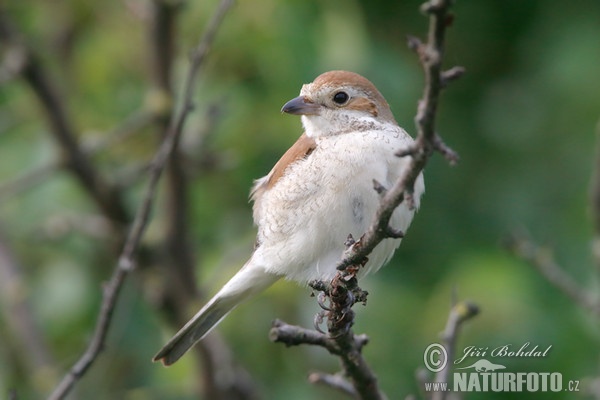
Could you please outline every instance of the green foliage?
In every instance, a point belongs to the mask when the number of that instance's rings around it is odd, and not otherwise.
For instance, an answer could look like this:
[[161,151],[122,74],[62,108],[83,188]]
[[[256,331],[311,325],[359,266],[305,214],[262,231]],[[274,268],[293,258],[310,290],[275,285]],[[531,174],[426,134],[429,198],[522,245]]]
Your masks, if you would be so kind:
[[[356,331],[372,337],[364,352],[391,400],[419,392],[413,374],[423,363],[423,351],[444,327],[453,288],[482,307],[482,314],[467,324],[458,342],[459,353],[467,345],[496,347],[507,343],[553,345],[552,353],[543,360],[504,360],[509,371],[560,371],[567,380],[597,375],[598,324],[524,263],[505,253],[500,240],[515,229],[525,229],[541,242],[550,244],[567,273],[588,290],[598,290],[590,249],[592,233],[587,196],[600,106],[599,2],[591,1],[457,1],[453,26],[449,29],[446,65],[465,65],[468,74],[443,93],[437,127],[447,143],[461,154],[461,162],[452,169],[436,155],[426,170],[426,194],[408,235],[390,265],[361,284],[370,292],[368,307],[358,307]],[[418,12],[419,1],[262,1],[239,1],[224,21],[194,96],[197,106],[186,127],[183,150],[191,179],[189,211],[200,285],[210,294],[242,264],[252,249],[253,229],[247,194],[253,179],[264,175],[301,132],[300,120],[279,113],[280,107],[318,74],[331,69],[351,69],[370,78],[390,103],[399,123],[410,132],[423,79],[417,59],[403,44],[406,34],[424,36],[427,22]],[[0,239],[9,245],[22,270],[24,283],[17,294],[29,302],[55,363],[51,371],[24,371],[18,336],[14,338],[6,295],[0,316],[0,394],[16,387],[20,399],[44,396],[82,351],[92,330],[101,295],[101,283],[108,279],[115,260],[110,240],[101,229],[85,229],[98,210],[69,172],[57,171],[25,191],[0,196]],[[149,4],[141,0],[119,2],[8,0],[7,14],[35,49],[59,89],[82,142],[102,138],[136,110],[142,109],[152,90],[147,31]],[[168,370],[148,361],[170,334],[143,286],[149,282],[137,276],[124,289],[106,351],[78,387],[80,398],[190,399],[199,383],[195,365],[189,357]],[[344,398],[326,389],[312,387],[304,381],[309,370],[336,371],[336,361],[321,349],[287,348],[267,341],[270,321],[277,317],[309,327],[317,307],[307,290],[282,282],[254,301],[237,309],[220,327],[235,355],[257,380],[266,398]],[[43,114],[29,87],[16,78],[0,85],[0,188],[29,171],[58,161],[61,153],[49,135]],[[139,201],[138,189],[144,176],[126,173],[150,160],[160,136],[155,129],[146,129],[94,157],[94,163],[111,182],[127,178],[127,202],[132,211]],[[189,52],[218,2],[184,2],[178,16],[174,87],[179,92]],[[161,197],[145,240],[150,245],[164,239],[165,201]],[[506,394],[471,394],[468,399],[507,398]],[[521,392],[512,398],[534,398]]]

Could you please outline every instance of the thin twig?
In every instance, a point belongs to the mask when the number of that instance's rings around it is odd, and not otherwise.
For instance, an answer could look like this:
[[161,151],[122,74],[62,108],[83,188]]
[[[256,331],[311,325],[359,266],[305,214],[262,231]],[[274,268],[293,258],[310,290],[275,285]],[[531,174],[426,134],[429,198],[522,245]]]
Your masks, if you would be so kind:
[[[181,147],[176,143],[168,161],[165,172],[165,200],[166,219],[165,246],[167,262],[161,263],[163,273],[163,301],[166,305],[167,314],[170,322],[180,327],[187,320],[188,305],[202,295],[196,282],[195,273],[199,247],[198,243],[193,243],[189,229],[188,178],[184,166],[185,158]],[[155,94],[160,99],[168,99],[159,103],[167,104],[161,116],[154,121],[159,134],[163,135],[168,125],[171,112],[172,87],[171,82],[175,35],[177,27],[177,18],[183,2],[168,0],[152,0],[152,16],[148,31],[153,70],[152,78]],[[201,377],[202,397],[213,399],[247,399],[256,397],[256,389],[247,372],[235,362],[226,343],[215,334],[204,340],[194,348],[196,358],[201,367],[197,370]],[[197,132],[197,137],[209,131]]]
[[0,186],[0,202],[3,202],[10,198],[18,195],[32,188],[45,181],[57,171],[62,164],[61,162],[53,161],[40,167],[34,168],[7,182],[3,182]]
[[[441,335],[443,345],[446,350],[446,363],[445,367],[435,374],[435,382],[441,382],[448,383],[451,368],[456,350],[456,342],[461,325],[466,321],[476,316],[479,312],[479,307],[473,303],[469,302],[459,302],[454,304],[453,302],[445,328]],[[449,392],[440,391],[432,393],[432,400],[442,400],[446,399]]]
[[119,125],[111,130],[102,134],[98,139],[82,140],[82,149],[85,154],[91,156],[95,155],[119,144],[130,138],[135,134],[139,133],[155,119],[158,111],[150,107],[146,106],[134,112],[119,123]]
[[[189,221],[187,197],[188,188],[187,181],[182,165],[182,156],[177,141],[168,160],[165,176],[166,184],[166,202],[167,224],[165,236],[166,253],[170,259],[165,268],[165,284],[167,293],[179,299],[176,303],[183,305],[188,304],[189,300],[198,297],[198,288],[195,282],[194,269],[195,265],[194,254],[190,245],[188,222]],[[153,85],[161,98],[171,99],[173,91],[170,81],[173,62],[175,32],[178,12],[182,3],[164,0],[153,0],[152,5],[152,17],[149,28],[150,50],[152,57],[153,72],[152,77]],[[168,127],[172,111],[171,107],[165,107],[160,117],[155,120],[156,127],[160,135],[164,135]],[[172,104],[170,99],[164,103]]]
[[354,398],[358,398],[358,395],[355,389],[350,382],[349,382],[342,376],[338,374],[327,374],[315,372],[310,374],[308,378],[308,381],[313,384],[322,384],[329,387],[334,388]]
[[[81,145],[81,149],[86,156],[93,156],[111,147],[120,143],[130,137],[134,134],[139,132],[154,119],[154,114],[143,109],[135,112],[124,120],[120,125],[113,130],[103,135],[101,139],[92,141],[84,141]],[[43,165],[32,169],[13,179],[0,185],[0,202],[12,197],[16,196],[46,180],[50,176],[64,166],[63,160],[55,160]],[[119,187],[125,187],[118,182]]]
[[[314,288],[325,292],[330,300],[330,305],[318,316],[317,321],[327,316],[329,334],[308,331],[304,329],[279,323],[273,326],[270,335],[271,339],[291,345],[305,343],[321,345],[340,357],[343,373],[350,381],[359,399],[382,399],[386,397],[378,387],[376,376],[362,357],[361,350],[366,340],[357,345],[357,337],[353,333],[351,327],[354,321],[354,314],[351,308],[354,303],[366,300],[366,293],[359,289],[356,280],[355,274],[367,261],[367,257],[382,240],[391,237],[402,237],[403,233],[391,228],[389,224],[393,211],[405,200],[410,208],[414,205],[413,194],[415,183],[433,152],[438,151],[453,165],[458,159],[458,155],[445,144],[435,130],[435,119],[440,92],[447,83],[458,78],[465,70],[460,67],[455,67],[445,72],[441,69],[445,29],[450,21],[449,12],[452,0],[432,0],[422,5],[422,10],[429,15],[429,26],[428,41],[424,44],[416,38],[409,38],[409,46],[417,52],[425,73],[425,86],[423,96],[419,103],[416,118],[417,136],[413,145],[397,156],[410,157],[408,165],[399,179],[391,188],[385,188],[378,182],[374,182],[374,188],[382,199],[371,226],[359,240],[349,238],[346,251],[337,267],[338,272],[330,284],[318,283]],[[340,387],[336,379],[335,387]]]
[[17,45],[13,45],[8,47],[4,53],[2,64],[0,66],[0,86],[16,78],[22,71],[25,65],[26,65],[27,57],[23,48]]
[[81,357],[64,377],[50,396],[52,400],[64,398],[93,363],[103,348],[121,288],[126,278],[135,266],[135,254],[149,219],[158,183],[170,155],[182,132],[187,116],[192,108],[192,98],[198,73],[206,57],[207,53],[226,12],[232,5],[232,0],[222,0],[218,7],[191,58],[191,64],[184,82],[184,89],[181,106],[178,112],[174,114],[168,131],[152,162],[149,179],[145,193],[127,237],[124,247],[110,280],[104,288],[101,308],[93,335],[87,348]]
[[591,215],[593,224],[594,232],[592,247],[592,255],[593,255],[596,268],[596,274],[600,277],[600,122],[599,120],[596,130],[596,151],[591,180],[590,197]]
[[444,34],[449,20],[451,0],[433,0],[422,5],[422,10],[429,14],[429,27],[428,40],[425,44],[415,37],[409,37],[408,44],[418,55],[425,73],[425,86],[422,98],[419,102],[415,121],[417,129],[417,136],[412,147],[397,155],[411,158],[409,164],[398,181],[390,188],[384,191],[378,190],[383,196],[373,223],[364,235],[352,246],[345,253],[337,268],[341,270],[350,265],[362,264],[369,253],[384,239],[393,236],[389,227],[389,222],[394,211],[402,202],[411,199],[415,183],[433,152],[438,150],[452,165],[458,161],[458,155],[444,143],[435,130],[435,119],[440,92],[449,81],[456,79],[465,72],[463,67],[454,67],[445,72],[441,69],[444,49]]
[[[23,276],[22,266],[17,262],[6,239],[0,233],[0,304],[3,310],[3,317],[8,330],[14,337],[17,342],[16,351],[19,356],[18,361],[26,371],[38,371],[52,366],[54,362],[52,355],[33,313],[27,292],[27,284]],[[31,384],[36,387],[35,382]]]
[[[338,356],[343,350],[331,336],[314,330],[308,329],[298,326],[288,324],[283,321],[277,319],[273,321],[269,336],[270,340],[274,342],[283,343],[287,346],[294,346],[304,344],[308,344],[317,345],[325,348],[331,353]],[[354,337],[353,346],[360,350],[368,341],[367,335],[358,335]]]
[[326,334],[314,330],[303,328],[304,327],[290,325],[280,320],[277,319],[272,323],[272,327],[269,333],[270,341],[283,343],[287,346],[293,346],[303,344],[307,344],[318,345],[326,348],[332,352],[337,352],[337,348],[330,343]]
[[24,80],[29,85],[39,101],[48,121],[52,135],[59,146],[64,160],[64,166],[73,173],[83,187],[106,216],[119,228],[126,225],[128,221],[128,214],[120,192],[99,173],[84,152],[77,138],[76,131],[71,120],[68,115],[65,104],[54,82],[42,65],[37,54],[26,45],[5,14],[4,10],[0,8],[0,40],[10,46],[14,46],[19,48],[23,58],[23,63],[20,73]]
[[507,240],[506,245],[509,250],[519,257],[526,261],[532,266],[550,283],[582,308],[590,312],[597,317],[600,317],[600,299],[592,294],[569,276],[556,261],[550,249],[540,247],[522,235],[519,236],[515,234]]
[[288,324],[279,320],[275,320],[269,333],[269,337],[271,341],[285,344],[287,346],[293,346],[305,344],[315,345],[325,348],[333,355],[340,357],[343,373],[334,380],[328,379],[321,379],[318,383],[331,384],[337,389],[352,387],[354,395],[361,399],[386,399],[378,388],[376,377],[362,356],[361,350],[368,342],[366,335],[354,335],[351,329],[347,329],[345,333],[327,334],[297,326]]

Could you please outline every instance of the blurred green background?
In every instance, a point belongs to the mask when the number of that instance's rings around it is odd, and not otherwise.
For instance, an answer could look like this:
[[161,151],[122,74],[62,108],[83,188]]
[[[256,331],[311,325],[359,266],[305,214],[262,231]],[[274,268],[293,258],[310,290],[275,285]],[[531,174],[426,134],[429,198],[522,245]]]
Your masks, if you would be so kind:
[[[452,168],[437,154],[426,168],[426,191],[420,211],[391,264],[361,283],[370,293],[368,307],[357,305],[356,331],[372,338],[364,352],[390,400],[419,392],[414,372],[423,366],[423,350],[437,340],[447,318],[452,290],[481,306],[481,315],[466,324],[457,343],[459,354],[465,346],[490,347],[530,344],[553,348],[544,359],[493,359],[511,372],[561,372],[565,380],[580,379],[583,385],[599,375],[599,321],[577,307],[524,262],[507,253],[500,242],[513,231],[526,232],[538,242],[552,247],[559,263],[582,287],[597,294],[598,284],[591,248],[593,234],[588,197],[600,110],[600,2],[593,0],[572,1],[458,1],[454,8],[456,18],[447,35],[446,66],[463,65],[468,74],[444,91],[437,125],[446,142],[461,154],[461,162]],[[190,181],[190,226],[199,284],[210,294],[235,272],[252,251],[254,229],[247,195],[253,179],[263,176],[301,132],[300,119],[279,113],[280,107],[318,74],[331,69],[349,69],[368,77],[386,97],[400,125],[414,133],[413,119],[424,81],[417,58],[405,47],[406,34],[424,36],[428,22],[419,12],[420,1],[358,0],[262,0],[237,2],[224,21],[197,86],[194,111],[188,121],[182,143],[183,162]],[[79,356],[91,334],[101,298],[101,284],[108,279],[116,259],[96,207],[70,173],[59,169],[17,193],[10,184],[25,173],[54,163],[59,154],[34,95],[21,79],[3,77],[0,93],[0,240],[19,268],[23,285],[3,288],[0,331],[0,397],[14,387],[22,399],[43,397]],[[8,17],[35,50],[60,92],[82,143],[94,143],[109,135],[126,117],[154,102],[147,30],[152,5],[148,0],[96,1],[9,0],[4,4]],[[198,373],[190,356],[167,370],[149,360],[174,331],[151,304],[155,275],[141,279],[137,272],[125,286],[104,353],[76,388],[74,399],[197,399]],[[267,341],[270,321],[277,317],[309,327],[318,306],[307,290],[283,281],[253,301],[237,309],[219,328],[236,358],[248,370],[265,399],[346,398],[329,389],[312,386],[305,381],[309,370],[337,371],[337,361],[319,348],[289,348]],[[144,181],[142,171],[158,144],[156,129],[144,128],[91,158],[106,179],[122,184],[128,208],[135,210]],[[183,2],[176,18],[173,88],[179,93],[189,54],[218,2]],[[20,339],[11,326],[11,302],[27,301],[54,364],[30,371]],[[467,399],[585,398],[584,393],[469,393]],[[150,247],[164,238],[166,214],[161,196],[144,240]],[[4,60],[10,49],[1,45]]]

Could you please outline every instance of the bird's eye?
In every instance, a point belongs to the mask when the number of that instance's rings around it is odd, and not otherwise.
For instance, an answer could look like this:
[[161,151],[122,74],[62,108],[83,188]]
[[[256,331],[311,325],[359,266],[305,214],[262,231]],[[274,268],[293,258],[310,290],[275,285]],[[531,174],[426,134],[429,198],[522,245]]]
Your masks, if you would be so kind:
[[342,91],[335,93],[333,97],[333,100],[336,104],[341,105],[347,102],[349,98],[349,95],[345,92]]

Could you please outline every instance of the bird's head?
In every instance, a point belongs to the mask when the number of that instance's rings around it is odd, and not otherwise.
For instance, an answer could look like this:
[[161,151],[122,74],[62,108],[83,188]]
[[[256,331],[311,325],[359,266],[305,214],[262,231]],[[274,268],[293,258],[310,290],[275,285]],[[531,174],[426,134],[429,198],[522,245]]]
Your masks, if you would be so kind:
[[311,83],[303,85],[299,96],[287,102],[280,111],[290,114],[301,115],[306,134],[310,137],[336,135],[348,132],[375,129],[386,124],[397,125],[388,104],[382,95],[370,81],[355,73],[344,71],[330,71],[320,75]]

